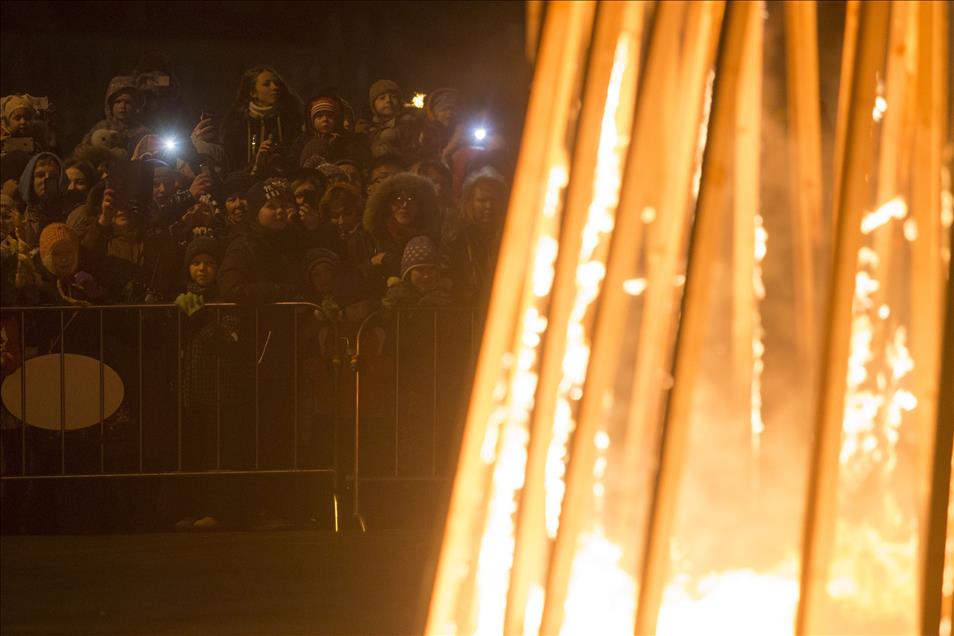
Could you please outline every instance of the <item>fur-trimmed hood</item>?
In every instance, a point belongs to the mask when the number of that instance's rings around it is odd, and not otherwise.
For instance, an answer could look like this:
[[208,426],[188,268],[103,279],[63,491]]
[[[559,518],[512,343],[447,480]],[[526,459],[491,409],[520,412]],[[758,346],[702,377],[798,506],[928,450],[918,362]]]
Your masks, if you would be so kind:
[[390,200],[403,190],[419,201],[420,216],[417,224],[421,234],[426,234],[435,239],[440,236],[440,208],[435,190],[431,182],[424,177],[408,172],[400,172],[390,177],[379,184],[368,200],[364,210],[363,227],[368,233],[377,238],[384,238],[387,232],[386,221],[390,212]]

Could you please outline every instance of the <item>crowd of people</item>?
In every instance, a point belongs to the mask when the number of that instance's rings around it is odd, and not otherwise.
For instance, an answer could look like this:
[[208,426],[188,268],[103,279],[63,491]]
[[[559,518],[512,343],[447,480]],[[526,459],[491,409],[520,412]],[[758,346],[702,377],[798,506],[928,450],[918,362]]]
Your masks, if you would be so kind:
[[367,110],[357,117],[352,106],[331,91],[320,92],[304,105],[274,69],[257,65],[243,74],[234,103],[223,118],[201,112],[188,140],[165,138],[159,133],[171,101],[161,99],[170,78],[156,72],[112,78],[105,92],[105,118],[94,124],[69,156],[63,159],[50,123],[48,99],[14,94],[2,99],[2,207],[3,301],[5,305],[50,305],[169,302],[188,292],[209,300],[262,303],[305,299],[344,310],[348,305],[365,301],[390,307],[481,303],[491,279],[507,196],[506,165],[501,140],[463,125],[466,104],[457,89],[440,88],[425,96],[419,108],[407,102],[396,82],[380,79],[369,87]]
[[[242,348],[266,330],[276,352],[288,331],[279,318],[264,317],[253,327],[238,314],[212,319],[205,303],[227,302],[264,307],[283,301],[308,301],[315,334],[326,324],[353,330],[373,312],[422,307],[484,307],[493,275],[508,196],[508,155],[502,139],[491,131],[473,129],[463,94],[452,88],[441,88],[409,100],[395,81],[380,79],[369,86],[367,106],[356,109],[333,90],[321,91],[304,104],[274,68],[257,65],[243,73],[233,104],[221,117],[205,111],[192,118],[189,138],[169,136],[169,122],[190,120],[181,107],[181,86],[169,72],[150,70],[114,77],[105,90],[104,115],[69,154],[59,147],[50,101],[23,93],[2,97],[2,178],[0,242],[3,306],[75,306],[175,303],[187,317],[180,354],[183,366],[180,391],[190,448],[199,449],[184,461],[208,469],[219,433],[213,433],[223,391],[232,391],[231,405],[247,405],[251,389],[246,370],[226,370],[223,390],[214,374],[225,344]],[[290,358],[272,354],[274,359],[262,361],[262,396],[271,415],[290,406],[281,393],[292,373]],[[23,352],[14,355],[12,347],[37,340],[36,333],[19,334],[16,316],[3,316],[4,376],[18,368]],[[247,418],[241,407],[233,414],[235,422]],[[56,338],[56,328],[39,338]]]

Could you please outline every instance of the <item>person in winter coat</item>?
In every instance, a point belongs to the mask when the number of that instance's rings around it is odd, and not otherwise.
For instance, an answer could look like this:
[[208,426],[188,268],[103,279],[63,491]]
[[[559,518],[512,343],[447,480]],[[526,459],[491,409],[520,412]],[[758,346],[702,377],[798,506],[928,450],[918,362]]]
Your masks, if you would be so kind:
[[301,104],[299,99],[274,69],[267,66],[254,66],[243,74],[233,105],[222,124],[221,139],[228,161],[230,171],[247,169],[258,176],[268,176],[276,164],[296,165],[298,157],[291,155],[294,142],[302,132]]
[[348,246],[353,233],[361,231],[362,210],[365,205],[359,189],[349,183],[337,183],[330,186],[322,198],[319,207],[322,218],[327,219],[335,229],[336,238],[332,248],[343,258],[348,258]]
[[355,266],[366,282],[383,296],[388,277],[399,276],[401,260],[407,242],[415,236],[429,236],[436,244],[440,237],[440,210],[435,191],[432,185],[426,178],[410,173],[397,173],[380,184],[368,200],[364,213],[363,223],[365,234],[354,235],[349,246],[349,253]]
[[342,125],[343,107],[339,97],[332,95],[319,95],[310,100],[306,109],[306,120],[310,122],[309,129],[303,136],[304,143],[299,154],[299,165],[304,165],[308,159],[317,155],[332,163],[345,159],[350,159],[365,164],[370,157],[370,151],[365,137],[345,130]]
[[412,171],[416,174],[426,177],[433,184],[437,193],[442,215],[442,227],[446,227],[457,215],[456,205],[452,192],[452,177],[449,167],[440,160],[424,159],[413,166]]
[[412,163],[418,156],[419,124],[417,114],[403,108],[400,89],[394,81],[383,79],[373,83],[369,89],[370,120],[364,119],[357,121],[356,132],[367,135],[372,157],[390,154],[398,155],[406,163]]
[[39,247],[35,264],[40,284],[34,304],[43,305],[87,305],[92,303],[101,302],[105,299],[105,291],[100,287],[89,273],[78,271],[80,260],[80,244],[77,234],[68,226],[62,223],[51,223],[45,227],[40,237]]
[[32,246],[36,246],[41,231],[48,223],[64,220],[64,195],[67,190],[67,179],[61,159],[52,153],[43,152],[34,156],[27,165],[20,178],[18,189],[21,199],[26,205],[24,216],[24,235],[20,237]]
[[465,304],[481,304],[486,300],[493,279],[507,198],[507,189],[503,177],[493,169],[485,168],[471,175],[464,184],[459,217],[445,228],[446,260],[461,301]]
[[401,264],[401,277],[388,279],[388,290],[381,304],[388,308],[425,307],[447,306],[453,304],[450,279],[442,277],[439,252],[434,242],[428,236],[419,236],[410,240],[405,247]]
[[87,162],[71,157],[64,162],[64,168],[67,179],[67,190],[65,197],[64,210],[68,213],[85,202],[91,189],[99,182],[99,174],[95,168]]
[[81,141],[80,146],[94,145],[92,139],[95,133],[100,130],[114,131],[120,136],[122,146],[127,152],[131,152],[142,137],[151,132],[148,128],[140,124],[139,118],[141,107],[141,100],[139,91],[136,85],[136,78],[132,76],[117,76],[112,78],[106,90],[105,99],[105,119],[99,121],[88,131]]
[[100,209],[100,213],[96,223],[90,226],[82,243],[95,258],[97,276],[109,293],[110,297],[125,303],[150,302],[159,302],[172,299],[178,286],[179,256],[174,242],[167,228],[149,223],[144,211],[134,203],[127,208],[117,208],[114,204],[112,190],[106,189]]
[[445,159],[444,152],[453,137],[458,126],[461,107],[461,97],[460,92],[452,88],[440,88],[427,95],[424,101],[424,121],[422,127],[420,145],[421,158],[441,161]]
[[[31,155],[41,151],[55,151],[55,138],[48,119],[53,111],[53,106],[44,98],[39,98],[26,94],[13,94],[0,98],[0,155],[5,155],[11,152],[27,152]],[[46,110],[37,110],[37,104],[46,101]],[[18,140],[18,144],[25,142],[28,146],[14,145],[14,139]]]
[[222,295],[228,301],[244,303],[266,303],[295,299],[298,295],[299,269],[296,252],[297,238],[289,227],[290,218],[298,212],[286,181],[280,178],[254,184],[246,195],[248,218],[241,233],[232,239],[224,256],[219,278]]
[[321,172],[302,169],[298,174],[296,179],[291,183],[291,187],[297,207],[297,212],[292,218],[290,224],[298,236],[300,245],[299,252],[303,253],[313,248],[333,248],[336,243],[336,232],[328,218],[323,215],[320,205],[320,201],[326,189],[326,177]]
[[[217,277],[222,255],[220,242],[208,236],[201,236],[191,241],[185,251],[184,267],[186,280],[185,291],[175,301],[188,316],[182,320],[181,354],[182,444],[182,466],[184,470],[208,470],[216,468],[217,454],[222,438],[229,436],[228,422],[223,420],[223,429],[217,433],[219,401],[229,390],[223,386],[220,363],[235,345],[236,325],[232,315],[223,311],[220,319],[214,310],[203,308],[204,303],[219,301]],[[200,483],[198,487],[189,489],[184,504],[188,516],[176,522],[176,529],[209,530],[220,527],[229,502],[206,483]]]

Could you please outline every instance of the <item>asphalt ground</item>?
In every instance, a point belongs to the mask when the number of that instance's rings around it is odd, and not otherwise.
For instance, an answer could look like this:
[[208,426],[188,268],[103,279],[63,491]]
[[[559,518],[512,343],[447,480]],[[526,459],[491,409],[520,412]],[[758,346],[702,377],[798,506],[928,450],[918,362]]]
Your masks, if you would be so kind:
[[104,534],[96,535],[24,535],[0,537],[0,624],[3,634],[177,634],[408,634],[421,632],[430,580],[433,575],[436,534],[433,524],[424,523],[413,529],[350,531],[304,530],[253,532]]

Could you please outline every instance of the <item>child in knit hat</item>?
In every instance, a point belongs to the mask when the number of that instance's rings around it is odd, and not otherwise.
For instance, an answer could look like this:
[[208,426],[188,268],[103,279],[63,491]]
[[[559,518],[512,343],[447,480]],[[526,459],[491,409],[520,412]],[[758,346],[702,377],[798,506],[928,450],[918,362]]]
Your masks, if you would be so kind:
[[89,273],[78,271],[80,252],[79,239],[75,231],[64,223],[51,223],[44,228],[40,235],[38,254],[40,266],[36,268],[41,280],[37,302],[44,305],[58,305],[63,304],[84,305],[103,300],[104,292]]
[[454,304],[450,291],[452,282],[443,276],[439,264],[439,255],[438,248],[429,236],[417,236],[408,241],[404,250],[401,263],[401,278],[391,277],[388,281],[388,290],[382,302],[385,307],[392,308],[419,306],[427,307],[444,306]]
[[356,132],[367,134],[370,145],[370,152],[372,157],[390,154],[399,155],[406,163],[416,159],[420,126],[417,114],[403,109],[400,89],[394,80],[382,79],[374,82],[369,89],[369,103],[371,114],[371,120],[363,119],[356,123]]
[[[220,394],[223,390],[221,377],[217,388],[218,367],[225,354],[236,342],[237,317],[227,312],[200,311],[206,302],[218,301],[217,277],[222,250],[220,243],[210,236],[198,236],[189,243],[185,251],[186,293],[178,295],[175,302],[190,318],[182,320],[181,334],[182,458],[183,468],[187,470],[206,470],[215,468],[218,438],[216,432],[216,409]],[[218,528],[228,503],[210,484],[202,482],[178,494],[186,501],[179,503],[190,515],[179,520],[176,524],[178,530],[210,530]],[[228,432],[224,427],[219,434],[225,436]]]

